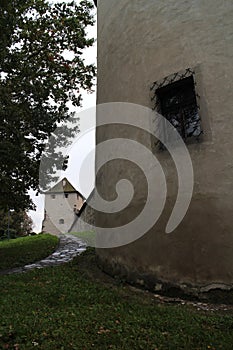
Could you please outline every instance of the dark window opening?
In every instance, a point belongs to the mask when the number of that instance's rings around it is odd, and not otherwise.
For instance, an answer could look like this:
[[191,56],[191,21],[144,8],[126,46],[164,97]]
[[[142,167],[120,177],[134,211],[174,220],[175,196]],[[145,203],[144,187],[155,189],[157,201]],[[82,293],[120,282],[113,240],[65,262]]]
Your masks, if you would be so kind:
[[56,197],[55,193],[54,195],[53,193],[51,196],[52,199],[55,199]]
[[185,142],[189,140],[194,139],[198,140],[199,137],[202,133],[198,107],[197,103],[193,75],[188,77],[180,80],[167,85],[156,90],[156,94],[159,102],[159,111],[177,130]]
[[59,224],[64,224],[64,219],[60,219],[59,222]]
[[67,193],[65,193],[65,198],[68,198],[69,194]]

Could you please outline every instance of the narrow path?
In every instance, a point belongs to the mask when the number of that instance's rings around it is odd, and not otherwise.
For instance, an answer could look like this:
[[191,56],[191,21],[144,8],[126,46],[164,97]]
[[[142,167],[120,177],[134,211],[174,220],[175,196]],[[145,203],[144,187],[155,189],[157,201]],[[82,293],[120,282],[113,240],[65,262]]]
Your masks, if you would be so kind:
[[22,273],[34,269],[38,269],[46,267],[59,265],[70,261],[82,252],[86,250],[86,244],[76,237],[72,235],[68,234],[64,234],[59,236],[59,245],[57,250],[49,256],[47,258],[43,259],[38,262],[26,265],[25,266],[4,271],[0,271],[0,275],[10,274],[17,273]]

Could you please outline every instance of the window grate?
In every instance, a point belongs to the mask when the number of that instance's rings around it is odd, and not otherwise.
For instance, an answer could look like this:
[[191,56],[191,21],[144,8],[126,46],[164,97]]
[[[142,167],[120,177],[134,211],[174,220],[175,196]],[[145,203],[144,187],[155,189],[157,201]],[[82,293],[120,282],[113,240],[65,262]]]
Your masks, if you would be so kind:
[[158,82],[154,82],[150,90],[154,92],[152,99],[154,102],[154,110],[163,115],[178,131],[185,142],[195,140],[199,141],[199,138],[202,133],[201,124],[198,101],[200,97],[196,93],[195,88],[194,71],[188,67],[185,71],[171,75]]

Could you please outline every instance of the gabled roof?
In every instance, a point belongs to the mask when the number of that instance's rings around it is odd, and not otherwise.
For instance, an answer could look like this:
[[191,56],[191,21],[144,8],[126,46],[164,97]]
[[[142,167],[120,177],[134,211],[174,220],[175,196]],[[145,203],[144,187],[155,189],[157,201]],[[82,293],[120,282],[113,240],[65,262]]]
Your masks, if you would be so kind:
[[66,177],[65,177],[50,189],[48,191],[44,192],[45,194],[58,193],[75,193],[79,194],[82,198],[84,198],[82,194],[78,192],[72,184],[68,181]]

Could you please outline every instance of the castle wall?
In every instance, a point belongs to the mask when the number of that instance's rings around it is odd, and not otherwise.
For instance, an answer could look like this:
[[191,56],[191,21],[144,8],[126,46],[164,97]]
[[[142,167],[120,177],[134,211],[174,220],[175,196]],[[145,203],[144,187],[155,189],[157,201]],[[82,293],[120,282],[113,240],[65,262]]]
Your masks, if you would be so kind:
[[[131,244],[118,248],[97,250],[99,262],[105,270],[112,274],[118,274],[131,281],[146,285],[155,290],[162,290],[174,286],[188,292],[199,292],[217,288],[231,289],[233,285],[233,217],[232,213],[233,193],[233,160],[232,156],[233,144],[233,71],[232,67],[233,43],[233,5],[232,1],[202,0],[169,0],[165,2],[161,0],[100,0],[98,6],[98,87],[97,100],[98,104],[109,102],[129,102],[153,108],[150,89],[154,82],[190,67],[195,70],[196,90],[200,98],[200,111],[203,129],[202,142],[188,145],[194,171],[194,193],[189,209],[182,223],[170,234],[165,234],[165,227],[175,201],[178,189],[176,171],[173,163],[167,152],[159,153],[158,157],[165,170],[168,187],[168,194],[165,209],[157,224],[143,237]],[[96,224],[106,228],[109,224],[120,225],[136,215],[141,209],[146,190],[136,169],[125,163],[121,165],[107,165],[107,171],[100,173],[97,182],[106,198],[112,191],[112,179],[121,178],[120,169],[133,176],[135,187],[140,189],[130,207],[118,216],[97,215]],[[109,138],[127,134],[131,138],[135,138],[147,146],[153,148],[149,136],[120,126],[97,129],[97,144]],[[97,115],[97,126],[101,119],[101,115]],[[97,154],[97,165],[101,158],[101,154]]]

